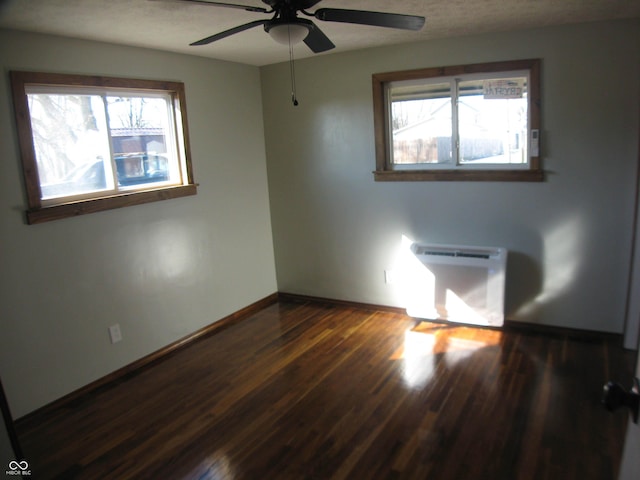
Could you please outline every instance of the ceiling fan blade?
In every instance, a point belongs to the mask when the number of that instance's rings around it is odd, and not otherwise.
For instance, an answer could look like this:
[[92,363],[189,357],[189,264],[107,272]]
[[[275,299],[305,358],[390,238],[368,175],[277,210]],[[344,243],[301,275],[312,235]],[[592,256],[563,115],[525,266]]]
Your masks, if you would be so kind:
[[211,1],[203,0],[178,0],[180,1],[198,4],[215,6],[222,7],[240,9],[247,11],[253,12],[266,13],[270,13],[273,11],[260,7],[228,3]]
[[196,46],[205,45],[213,42],[227,37],[234,34],[244,31],[257,26],[263,25],[269,21],[269,18],[264,20],[259,20],[255,21],[242,25],[233,28],[216,34],[197,41],[190,44],[192,46]]
[[417,31],[421,29],[425,22],[425,18],[420,16],[407,15],[390,13],[328,8],[323,8],[316,11],[314,15],[317,19],[325,21],[348,23],[386,27]]
[[315,53],[318,53],[333,49],[335,46],[331,41],[322,31],[317,25],[313,24],[307,37],[304,39],[304,43]]

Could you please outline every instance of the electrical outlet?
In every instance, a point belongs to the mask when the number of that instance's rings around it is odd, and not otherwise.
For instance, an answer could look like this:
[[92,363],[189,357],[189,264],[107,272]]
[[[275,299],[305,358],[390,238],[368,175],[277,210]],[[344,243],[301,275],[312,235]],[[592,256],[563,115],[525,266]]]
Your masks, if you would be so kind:
[[385,283],[388,284],[393,284],[397,282],[396,273],[394,270],[386,270],[384,271],[385,277]]
[[116,324],[109,327],[109,332],[111,343],[114,344],[121,341],[122,339],[122,335],[119,324]]

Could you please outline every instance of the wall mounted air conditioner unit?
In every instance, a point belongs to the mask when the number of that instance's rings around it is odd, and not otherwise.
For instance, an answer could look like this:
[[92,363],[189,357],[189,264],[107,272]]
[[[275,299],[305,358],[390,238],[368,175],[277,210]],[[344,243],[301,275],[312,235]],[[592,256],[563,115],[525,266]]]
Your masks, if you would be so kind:
[[504,298],[507,252],[505,248],[491,247],[477,247],[454,245],[439,245],[414,243],[409,247],[412,258],[410,270],[404,280],[410,292],[406,300],[408,315],[419,318],[498,327],[504,324]]

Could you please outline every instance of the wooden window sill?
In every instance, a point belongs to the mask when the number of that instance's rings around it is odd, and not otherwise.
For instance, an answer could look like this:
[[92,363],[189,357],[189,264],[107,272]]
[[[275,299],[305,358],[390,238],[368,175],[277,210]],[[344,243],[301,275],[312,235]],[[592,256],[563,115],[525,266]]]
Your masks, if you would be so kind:
[[450,170],[377,170],[373,172],[375,181],[499,181],[542,182],[545,178],[543,170],[478,170],[476,171]]
[[103,211],[135,205],[143,204],[157,201],[193,195],[197,193],[197,184],[191,184],[140,192],[136,192],[58,205],[27,210],[26,215],[28,224],[35,224]]

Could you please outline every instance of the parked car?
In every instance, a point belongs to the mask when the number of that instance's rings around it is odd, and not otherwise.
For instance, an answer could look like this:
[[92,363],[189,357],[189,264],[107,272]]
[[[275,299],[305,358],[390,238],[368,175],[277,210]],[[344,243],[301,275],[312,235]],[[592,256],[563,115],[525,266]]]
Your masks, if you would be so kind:
[[134,154],[132,155],[121,155],[115,157],[117,172],[118,184],[121,186],[128,186],[165,181],[169,179],[168,164],[168,159],[164,156],[153,154]]

